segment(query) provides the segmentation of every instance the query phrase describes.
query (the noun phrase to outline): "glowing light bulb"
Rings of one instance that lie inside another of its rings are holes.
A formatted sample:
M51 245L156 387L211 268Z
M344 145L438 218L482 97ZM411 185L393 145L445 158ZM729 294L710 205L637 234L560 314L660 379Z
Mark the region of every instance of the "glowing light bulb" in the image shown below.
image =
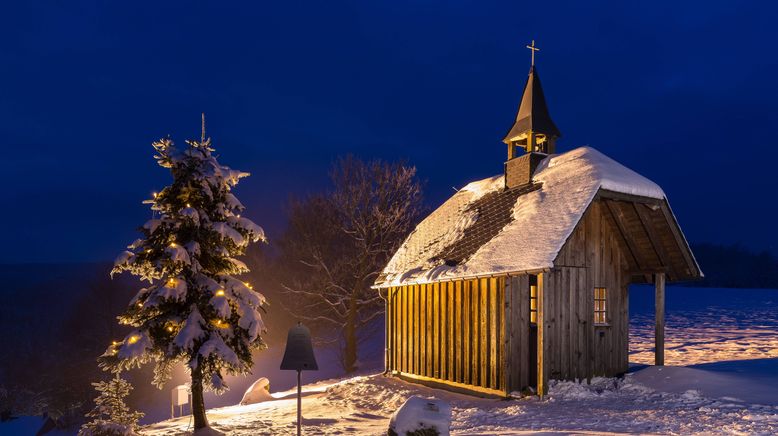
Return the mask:
M172 278L168 280L167 286L172 288L172 287L176 286L177 280L173 278Z
M112 340L112 345L115 346L119 344L119 342L114 340L113 342Z
M171 242L170 245L171 248L175 248L176 247L176 243L175 242Z
M170 333L171 332L173 331L173 327L172 326L168 326L167 329Z
M158 194L157 192L153 192L152 194L154 198L157 198Z
M131 336L127 339L128 344L133 344L137 342L140 338L139 336L135 335Z
M229 326L229 324L225 322L220 319L214 319L212 322L212 324L218 328L223 329L228 328Z
M225 295L225 293L223 289L218 289L220 290L217 290L215 294L216 296L220 296L220 297Z
M140 302L138 302L137 305L139 307L143 307L143 304Z

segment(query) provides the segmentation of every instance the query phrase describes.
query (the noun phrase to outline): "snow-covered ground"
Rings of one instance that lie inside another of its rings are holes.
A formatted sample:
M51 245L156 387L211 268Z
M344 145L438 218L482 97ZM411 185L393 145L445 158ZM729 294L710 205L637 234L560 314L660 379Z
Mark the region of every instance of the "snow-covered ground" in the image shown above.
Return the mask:
M481 399L411 384L378 374L307 384L303 401L304 429L307 434L385 434L390 416L411 395L429 396L449 401L453 407L452 431L457 434L489 435L496 434L778 434L778 290L755 290L668 288L667 366L663 368L636 365L624 379L594 379L591 384L555 383L546 399L529 398L510 400ZM235 435L290 434L294 432L295 411L294 390L275 393L276 400L254 405L226 407L208 410L213 428ZM636 288L631 293L631 361L649 364L653 359L653 329L652 294L650 289ZM189 428L191 420L187 416L146 426L145 433L160 435L180 434Z

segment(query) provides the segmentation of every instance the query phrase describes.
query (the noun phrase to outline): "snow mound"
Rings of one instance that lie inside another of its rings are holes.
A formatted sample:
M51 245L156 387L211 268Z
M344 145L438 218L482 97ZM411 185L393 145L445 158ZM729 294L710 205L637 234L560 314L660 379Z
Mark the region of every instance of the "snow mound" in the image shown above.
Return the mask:
M245 392L240 402L240 405L244 405L260 403L266 401L276 400L269 392L269 379L262 377L253 383Z
M449 403L444 401L433 398L425 398L418 396L411 396L393 415L390 421L390 429L394 431L397 435L403 436L407 434L414 434L415 431L433 430L442 436L449 436L451 417L451 407Z

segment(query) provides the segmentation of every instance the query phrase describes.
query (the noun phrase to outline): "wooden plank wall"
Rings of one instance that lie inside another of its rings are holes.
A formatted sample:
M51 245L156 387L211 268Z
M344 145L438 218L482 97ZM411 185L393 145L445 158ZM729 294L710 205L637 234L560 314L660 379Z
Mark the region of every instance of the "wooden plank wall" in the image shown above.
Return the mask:
M628 265L618 230L601 202L595 201L591 206L557 257L554 268L546 276L546 292L551 304L545 320L548 339L551 345L547 359L551 379L571 380L589 378L593 376L612 376L628 371ZM603 287L607 289L607 326L594 326L594 287Z
M506 315L506 343L507 365L508 372L507 377L508 392L516 391L520 392L529 386L529 345L529 330L530 326L529 311L529 284L528 275L510 276L506 281L506 303L505 307Z
M390 288L388 311L389 351L388 370L421 377L439 382L476 387L483 391L505 393L506 389L505 367L505 278L485 278L472 280L403 286Z
M506 393L523 390L529 383L529 325L529 276L525 275L406 286L391 288L389 296L389 370L458 386L468 386L485 391ZM547 311L544 315L545 365L550 379L569 380L590 378L594 376L612 376L626 372L628 368L628 286L630 265L626 246L612 217L600 201L594 201L558 255L554 268L544 274L544 295ZM594 287L607 288L608 326L594 326Z

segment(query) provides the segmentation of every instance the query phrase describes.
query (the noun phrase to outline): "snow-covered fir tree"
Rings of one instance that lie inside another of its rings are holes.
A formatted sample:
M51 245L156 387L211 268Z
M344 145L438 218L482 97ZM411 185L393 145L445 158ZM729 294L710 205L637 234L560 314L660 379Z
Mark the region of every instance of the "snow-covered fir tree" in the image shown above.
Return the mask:
M263 229L241 214L245 207L230 191L247 174L218 164L210 141L204 134L200 141L187 141L184 149L177 149L169 138L153 143L158 164L171 171L174 182L145 202L151 205L153 216L141 229L144 237L135 241L117 258L112 274L128 271L151 284L138 292L119 319L121 323L133 326L134 330L123 339L112 344L101 358L101 367L115 371L121 371L155 361L154 384L161 389L176 362L184 362L191 375L192 405L195 430L208 426L203 398L203 388L221 392L227 388L223 376L249 373L252 366L252 351L265 346L261 336L264 326L260 312L266 304L264 296L234 276L248 272L248 267L236 257L243 255L248 244L265 239Z
M129 436L134 435L138 425L138 420L144 416L143 412L131 411L125 401L133 386L116 373L112 380L91 383L100 394L95 400L95 408L85 415L93 420L84 424L79 431L79 436Z

